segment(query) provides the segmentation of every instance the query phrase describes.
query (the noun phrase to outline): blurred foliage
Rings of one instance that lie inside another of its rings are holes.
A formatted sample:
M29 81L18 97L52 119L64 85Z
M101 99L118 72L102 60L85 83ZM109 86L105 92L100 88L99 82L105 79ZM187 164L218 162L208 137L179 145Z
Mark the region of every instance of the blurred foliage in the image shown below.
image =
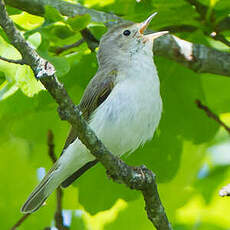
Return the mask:
M217 230L230 229L230 221L228 217L230 200L218 197L218 191L222 186L227 184L230 176L229 161L225 161L225 165L217 164L211 147L230 141L229 135L212 120L207 117L205 113L197 108L194 102L198 98L230 124L230 79L222 76L207 74L198 74L162 57L155 57L161 83L161 94L163 99L164 109L160 125L153 139L130 156L124 156L124 160L132 165L144 164L156 173L160 195L168 215L176 230L198 229ZM0 61L0 120L1 130L0 134L1 150L0 173L1 177L0 192L1 199L0 210L1 221L2 228L7 229L14 224L21 215L19 209L29 193L38 182L37 169L41 167L48 168L52 165L47 153L46 137L48 129L52 129L55 135L55 151L59 156L70 126L59 119L56 110L57 106L38 81L34 79L31 69L27 66L21 66ZM35 16L7 6L9 14L28 42L36 49L38 53L52 63L56 68L58 77L64 84L74 101L78 103L87 84L97 71L96 53L92 53L85 43L78 47L72 48L60 54L56 52L58 47L72 44L81 39L80 31L87 26L98 40L107 29L101 24L92 22L89 15L83 15L70 18L65 17L52 7L46 6L44 17ZM98 164L65 191L63 206L69 212L64 212L66 223L72 229L110 230L115 229L152 229L152 225L147 219L144 209L144 202L140 194L125 187L114 183L108 179L102 166ZM205 15L201 15L187 0L143 0L139 2L132 0L72 0L88 7L107 12L112 12L126 19L139 22L156 10L159 14L151 23L150 28L156 30L167 28L172 31L177 27L181 28L175 32L177 36L195 43L200 43L217 49L230 51L228 47L219 41L215 41L208 35L214 31L218 31L229 40L230 33L229 28L221 27L220 22L229 16L230 6L230 0L198 0L207 10ZM53 225L53 220L55 208L55 198L53 194L45 206L26 220L18 229L43 229L47 226ZM0 27L0 55L7 58L20 59L20 53L10 45L8 40ZM217 148L214 152L222 157ZM189 26L192 30L186 30Z

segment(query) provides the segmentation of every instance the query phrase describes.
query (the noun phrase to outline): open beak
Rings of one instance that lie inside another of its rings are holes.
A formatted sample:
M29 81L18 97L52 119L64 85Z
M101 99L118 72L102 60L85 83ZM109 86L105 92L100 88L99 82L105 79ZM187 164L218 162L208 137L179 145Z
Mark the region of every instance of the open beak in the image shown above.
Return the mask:
M168 31L163 31L157 32L150 34L144 35L144 33L151 21L157 14L157 12L154 13L150 16L143 22L140 25L139 33L145 36L144 37L144 38L150 40L148 39L153 40L159 37L168 33Z

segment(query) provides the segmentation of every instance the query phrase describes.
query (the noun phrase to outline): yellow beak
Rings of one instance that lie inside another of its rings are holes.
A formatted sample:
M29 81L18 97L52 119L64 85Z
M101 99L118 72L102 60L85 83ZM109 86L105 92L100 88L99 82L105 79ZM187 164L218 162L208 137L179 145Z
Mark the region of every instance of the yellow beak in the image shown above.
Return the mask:
M148 17L145 21L140 24L140 27L139 32L143 35L145 30L146 30L151 21L157 14L157 12L154 13ZM156 32L151 34L145 35L143 36L147 39L149 39L153 40L159 37L168 33L168 31L159 31L161 32Z

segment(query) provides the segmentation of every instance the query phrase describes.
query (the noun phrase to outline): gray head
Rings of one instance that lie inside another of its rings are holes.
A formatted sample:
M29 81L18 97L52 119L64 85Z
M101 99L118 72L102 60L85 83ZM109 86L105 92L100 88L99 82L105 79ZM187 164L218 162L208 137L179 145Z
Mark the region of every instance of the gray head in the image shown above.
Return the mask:
M152 56L152 51L153 41L157 38L169 32L166 31L158 32L146 35L143 34L152 19L156 14L155 12L142 23L126 23L120 24L109 29L107 33L101 38L100 43L98 54L98 59L100 66L105 64L107 65L111 63L116 64L116 62L119 62L127 60L131 58L134 58L138 55L147 55Z

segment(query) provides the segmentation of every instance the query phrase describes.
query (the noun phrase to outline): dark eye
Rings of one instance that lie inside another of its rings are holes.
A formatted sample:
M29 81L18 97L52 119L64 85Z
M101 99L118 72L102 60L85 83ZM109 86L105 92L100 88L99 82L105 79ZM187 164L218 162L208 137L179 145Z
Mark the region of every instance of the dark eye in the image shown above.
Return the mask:
M125 30L123 33L123 35L128 36L131 34L130 30Z

